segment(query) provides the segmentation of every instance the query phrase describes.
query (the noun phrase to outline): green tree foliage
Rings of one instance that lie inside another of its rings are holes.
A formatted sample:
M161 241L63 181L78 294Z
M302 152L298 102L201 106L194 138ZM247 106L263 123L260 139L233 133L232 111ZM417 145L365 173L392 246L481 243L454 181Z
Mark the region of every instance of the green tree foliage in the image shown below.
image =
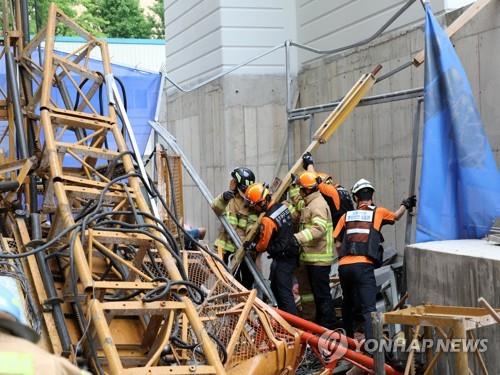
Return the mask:
M156 0L151 9L154 15L146 16L140 6L138 0L29 0L30 16L30 29L32 33L46 25L50 2L54 1L63 12L74 19L85 29L94 35L100 37L139 38L164 38L163 0ZM57 35L76 35L72 30L64 26L58 26Z
M103 17L99 2L94 0L81 0L81 4L85 9L76 19L77 23L95 36L100 37L105 37L105 30L108 23Z
M46 25L48 16L49 7L51 2L54 2L58 7L61 10L67 15L72 18L76 16L76 13L74 7L81 2L77 0L29 0L28 2L30 17L30 32L35 33L37 29L37 24L39 29ZM62 25L58 25L56 32L59 35L74 35L75 33L70 29ZM38 22L36 19L38 16Z
M150 38L152 33L152 28L150 23L147 19L139 5L138 0L94 0L95 6L94 11L94 15L105 21L102 31L107 37L136 38Z
M148 16L148 20L153 28L151 37L157 39L165 39L165 32L164 9L164 0L156 0L154 4L150 7L154 14Z

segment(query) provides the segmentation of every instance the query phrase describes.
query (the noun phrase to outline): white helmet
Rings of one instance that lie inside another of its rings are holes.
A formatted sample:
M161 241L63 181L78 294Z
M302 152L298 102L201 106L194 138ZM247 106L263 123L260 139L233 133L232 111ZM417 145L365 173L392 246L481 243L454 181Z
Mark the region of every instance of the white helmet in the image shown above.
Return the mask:
M355 183L352 188L352 194L355 195L355 194L363 189L368 188L374 191L375 191L375 189L373 185L367 180L362 178Z

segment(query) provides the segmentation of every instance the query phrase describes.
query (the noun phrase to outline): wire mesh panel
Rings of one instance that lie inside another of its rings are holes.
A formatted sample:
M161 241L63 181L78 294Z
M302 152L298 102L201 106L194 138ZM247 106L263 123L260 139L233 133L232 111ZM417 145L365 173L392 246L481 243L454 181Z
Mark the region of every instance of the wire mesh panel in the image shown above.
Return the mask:
M182 165L180 157L175 155L167 155L166 151L161 150L157 152L157 164L158 190L165 200L170 211L175 216L178 221L183 222L184 214L183 198L182 179ZM169 230L176 235L179 234L177 226L171 218L167 211L164 207L160 207L160 215Z
M228 370L235 367L257 355L275 351L278 344L283 345L291 358L296 358L296 351L300 346L296 332L279 318L270 314L270 309L267 305L251 303L251 307L242 321L241 317L245 312L250 293L232 278L231 274L225 274L209 255L198 252L188 252L188 274L191 281L208 292L205 302L199 306L199 315L205 319L205 326L208 332L219 339L226 349L230 348L231 353L227 353L228 357L225 366ZM233 341L233 347L230 347Z

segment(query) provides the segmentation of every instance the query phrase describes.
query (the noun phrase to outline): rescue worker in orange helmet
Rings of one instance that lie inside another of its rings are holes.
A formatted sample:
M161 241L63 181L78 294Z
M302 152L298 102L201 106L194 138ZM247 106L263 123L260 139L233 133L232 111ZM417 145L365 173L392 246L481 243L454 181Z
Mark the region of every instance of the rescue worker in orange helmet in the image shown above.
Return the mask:
M363 319L364 334L367 339L372 338L371 321L371 312L376 311L376 302L377 286L373 270L382 263L383 249L381 245L383 238L381 231L382 226L386 224L393 224L402 217L406 210L411 210L416 204L416 197L412 196L402 201L401 205L394 213L383 207L373 205L373 196L375 189L371 183L365 179L361 179L352 186L352 194L357 204L357 208L348 212L342 216L334 231L335 243L339 258L339 275L343 297L342 312L344 327L348 336L353 337L353 316L355 306L360 306Z
M319 185L321 181L316 173L305 171L298 178L294 177L295 182L300 188L300 194L303 198L304 206L300 211L299 232L293 234L302 248L300 259L306 266L308 277L316 307L316 323L330 329L335 328L335 313L333 301L330 292L329 279L331 267L334 259L332 233L333 229L329 207L319 190Z
M349 191L340 185L333 182L333 178L329 175L325 173L319 172L318 175L321 179L321 183L319 185L319 190L327 202L329 206L332 218L333 228L335 228L342 215L348 211L354 209L354 205L351 198ZM315 172L313 158L310 152L306 152L302 157L304 170Z
M293 226L291 214L286 206L280 203L270 204L271 200L271 194L267 185L260 183L255 183L248 187L245 193L245 197L248 204L258 212L266 212L261 221L259 233L257 239L253 242L244 244L245 250L250 251L255 250L260 253L267 251L268 257L272 259L270 278L272 291L275 296L280 309L292 314L298 315L298 312L293 293L293 273L298 264L299 245L293 234Z
M242 242L252 227L257 222L258 217L254 210L246 205L244 197L245 192L248 187L255 182L255 175L249 168L241 167L237 167L231 173L231 179L229 183L229 189L216 197L212 203L212 208L217 216L224 215L229 223L235 230ZM229 257L236 251L236 247L222 226L219 231L219 235L215 242L215 246L218 252L222 253L225 263L229 264ZM235 277L248 289L252 288L254 279L245 262L242 262Z

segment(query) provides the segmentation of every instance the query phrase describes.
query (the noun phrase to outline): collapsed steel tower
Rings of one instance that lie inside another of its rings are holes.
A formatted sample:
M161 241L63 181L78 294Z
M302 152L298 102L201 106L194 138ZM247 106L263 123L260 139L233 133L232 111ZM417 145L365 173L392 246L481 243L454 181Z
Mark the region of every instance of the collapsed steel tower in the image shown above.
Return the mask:
M42 337L47 348L85 366L95 373L130 374L214 374L281 373L294 372L302 348L298 332L272 309L257 298L255 290L249 292L236 282L220 260L207 248L191 251L183 251L158 214L155 198L165 203L146 173L135 143L135 138L113 76L106 42L95 38L57 8L53 3L50 7L47 24L31 41L27 40L27 1L3 2L4 45L3 56L6 62L9 87L2 104L2 120L7 121L5 133L9 141L9 156L0 166L4 189L13 190L3 195L1 204L6 212L5 233L9 236L4 242L2 258L8 262L22 262L42 317ZM57 27L67 27L83 38L85 44L70 53L62 54L53 51ZM89 68L90 54L97 51L103 63L97 71Z

